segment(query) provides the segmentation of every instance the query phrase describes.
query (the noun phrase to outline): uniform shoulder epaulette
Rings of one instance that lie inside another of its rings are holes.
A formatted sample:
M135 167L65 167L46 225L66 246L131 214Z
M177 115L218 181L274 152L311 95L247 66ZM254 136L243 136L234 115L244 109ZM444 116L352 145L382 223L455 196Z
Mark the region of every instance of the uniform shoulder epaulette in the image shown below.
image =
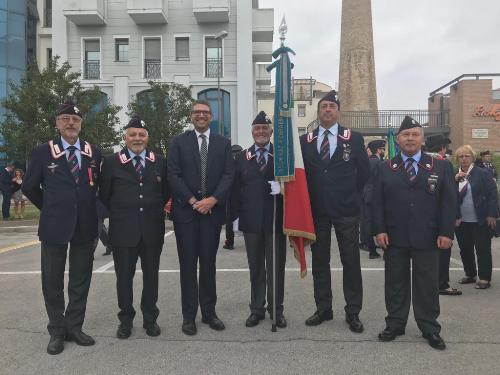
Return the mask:
M133 159L126 155L127 154L122 151L116 153L115 154L120 162L121 164L125 164L131 161Z
M352 132L351 129L344 129L342 134L340 134L339 132L338 137L346 141L348 141L350 140L352 136Z
M432 171L434 167L434 164L435 158L431 157L430 155L422 154L422 156L419 162L418 163L419 166L428 171ZM429 160L424 161L421 159L425 159L424 158ZM427 157L424 156L429 156Z
M48 143L53 158L56 159L60 158L63 155L65 155L65 150L60 147L58 143L56 143L52 140L51 139ZM92 149L91 145L87 142L83 141L84 145L83 150L79 150L81 154L89 157L92 158Z
M313 140L317 138L317 135L314 134L314 131L307 133L306 141L309 143L313 142Z
M147 151L146 154L145 158L151 162L154 163L156 159L156 157L154 153L155 152L149 151Z
M249 149L251 148L249 148L245 150L245 155L247 160L251 160L252 158L256 157L256 154L252 154L251 150Z
M389 168L390 168L395 171L396 170L400 168L403 164L403 162L401 159L399 163L397 162L396 158L394 158L387 160L387 161Z

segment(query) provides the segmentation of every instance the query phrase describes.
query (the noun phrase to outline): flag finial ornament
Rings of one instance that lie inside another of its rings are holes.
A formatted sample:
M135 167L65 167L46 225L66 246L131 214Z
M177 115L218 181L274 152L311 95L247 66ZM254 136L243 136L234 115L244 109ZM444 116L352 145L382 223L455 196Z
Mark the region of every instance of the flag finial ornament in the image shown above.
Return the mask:
M288 28L286 22L285 16L283 16L281 23L279 27L279 31L281 43L281 45L284 45L284 40L285 42L287 31L288 33Z

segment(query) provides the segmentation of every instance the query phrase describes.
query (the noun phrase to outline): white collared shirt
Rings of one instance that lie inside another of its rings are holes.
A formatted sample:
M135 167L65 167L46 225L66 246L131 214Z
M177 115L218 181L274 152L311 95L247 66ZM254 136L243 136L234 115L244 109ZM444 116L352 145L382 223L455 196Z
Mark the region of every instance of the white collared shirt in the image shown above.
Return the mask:
M61 137L62 146L65 151L66 157L68 160L70 151L67 149L71 146L73 146L76 148L75 153L75 155L77 159L79 167L81 168L81 163L80 142L79 137L77 140L74 145L69 144L65 139Z
M134 168L137 162L134 158L136 157L134 156L140 156L141 158L141 160L140 160L143 167L145 167L145 160L146 150L144 149L140 154L136 154L131 151L131 150L127 148L128 151L133 163L134 166Z
M199 149L199 150L201 149L202 139L200 136L202 134L204 134L206 136L207 150L208 150L209 143L210 129L209 127L204 133L202 133L198 132L195 128L195 135L196 133Z
M335 123L329 130L328 138L329 142L330 158L331 158L336 149L337 145L338 127L338 123ZM318 129L317 146L318 153L320 153L321 145L323 141L324 137L324 135L323 135L327 129L320 125Z

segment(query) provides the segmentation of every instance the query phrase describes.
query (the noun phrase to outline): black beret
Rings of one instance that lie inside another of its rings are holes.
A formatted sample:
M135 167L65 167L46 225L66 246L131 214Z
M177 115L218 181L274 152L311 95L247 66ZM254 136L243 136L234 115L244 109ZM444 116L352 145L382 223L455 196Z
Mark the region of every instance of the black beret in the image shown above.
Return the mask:
M371 151L375 151L380 148L385 148L386 144L386 141L384 140L374 140L368 143L368 147Z
M491 155L491 152L489 150L486 150L481 152L480 153L481 158L482 156Z
M80 111L76 106L73 101L69 100L67 100L59 107L56 113L56 117L57 116L64 114L76 115L82 118L82 115Z
M272 124L272 122L270 118L268 117L264 111L261 111L255 118L252 123L252 125L261 124Z
M323 101L327 101L334 102L336 103L339 109L340 109L340 102L338 94L336 91L337 90L332 90L329 92L322 98L320 100L318 103L318 107L319 109L319 104Z
M431 136L427 137L425 144L427 149L428 149L432 152L434 148L440 148L445 145L447 145L451 143L450 139L441 134Z
M231 148L232 153L237 153L243 150L241 146L236 144L234 145L232 145Z
M137 115L133 115L129 122L124 128L124 130L125 130L129 128L137 128L146 129L146 126L144 121Z
M417 127L422 127L418 122L409 116L405 116L398 131L398 133L404 130L405 130Z

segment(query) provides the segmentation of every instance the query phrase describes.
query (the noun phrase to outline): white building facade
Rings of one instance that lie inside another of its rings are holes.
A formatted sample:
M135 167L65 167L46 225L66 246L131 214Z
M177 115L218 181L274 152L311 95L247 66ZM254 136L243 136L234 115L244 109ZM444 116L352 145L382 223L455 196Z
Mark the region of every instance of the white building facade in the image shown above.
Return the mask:
M52 56L52 0L37 0L36 4L39 17L37 25L36 57L39 69L42 70L46 68Z
M206 99L211 103L214 119L211 129L230 138L235 143L246 145L252 143L249 127L257 110L256 93L271 82L270 75L263 71L261 64L271 62L274 13L273 9L259 9L257 0L52 0L52 54L68 61L74 70L82 72L82 84L86 87L97 85L113 104L122 106L119 116L122 125L128 123L127 104L139 96L147 93L149 80L177 83L192 87L192 98ZM220 81L221 109L218 111L218 81ZM222 31L227 31L227 36L221 40L214 37Z

